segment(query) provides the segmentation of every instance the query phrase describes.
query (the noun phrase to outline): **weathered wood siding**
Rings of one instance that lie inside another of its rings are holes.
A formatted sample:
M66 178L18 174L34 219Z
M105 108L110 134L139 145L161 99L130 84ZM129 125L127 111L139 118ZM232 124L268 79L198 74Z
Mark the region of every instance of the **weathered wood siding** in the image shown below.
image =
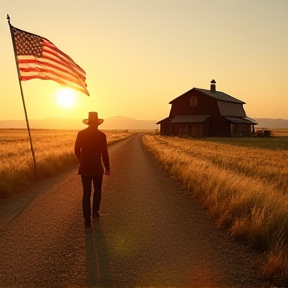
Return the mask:
M170 121L167 117L167 119L161 121L160 128L160 135L164 135L169 136L170 134Z
M219 110L217 103L214 99L196 90L192 89L184 94L180 97L177 98L170 102L172 105L170 112L170 116L168 117L172 118L178 115L206 115L208 114L212 116L221 116ZM195 96L197 99L197 105L195 106L191 106L190 103L192 96Z

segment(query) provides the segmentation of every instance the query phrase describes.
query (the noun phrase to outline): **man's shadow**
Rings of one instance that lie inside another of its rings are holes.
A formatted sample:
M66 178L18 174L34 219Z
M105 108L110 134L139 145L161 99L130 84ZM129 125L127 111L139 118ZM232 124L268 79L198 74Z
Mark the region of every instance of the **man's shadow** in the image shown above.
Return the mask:
M111 287L113 282L108 260L108 251L106 245L106 241L100 226L100 221L95 221L92 227L89 231L85 231L85 243L86 257L88 280L88 285L94 287L92 286L103 287Z

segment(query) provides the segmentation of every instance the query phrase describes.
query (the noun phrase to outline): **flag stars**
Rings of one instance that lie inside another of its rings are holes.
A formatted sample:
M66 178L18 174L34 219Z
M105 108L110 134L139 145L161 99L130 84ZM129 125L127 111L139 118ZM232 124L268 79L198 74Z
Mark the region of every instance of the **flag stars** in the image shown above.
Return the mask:
M47 39L31 33L15 28L9 23L15 51L17 58L18 70L20 74L20 80L25 81L37 78L44 80L50 80L55 81L62 85L82 92L89 96L89 93L87 89L86 78L86 72L78 65L66 54L60 50L51 42Z
M42 43L43 41L41 37L27 33L13 27L13 30L15 42L16 47L17 55L32 55L36 57L41 57L42 53Z

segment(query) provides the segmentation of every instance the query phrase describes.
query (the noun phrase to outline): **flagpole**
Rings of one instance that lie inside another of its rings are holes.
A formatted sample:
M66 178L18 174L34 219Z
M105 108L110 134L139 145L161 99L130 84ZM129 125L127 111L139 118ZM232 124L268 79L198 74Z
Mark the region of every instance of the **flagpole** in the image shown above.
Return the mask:
M27 113L24 97L21 80L20 73L18 65L17 57L16 53L15 40L12 34L12 31L10 21L10 17L7 13L7 18L10 30L13 46L14 51L14 55L17 69L19 85L20 87L22 101L24 110L27 128L29 136L30 144L31 151L33 159L34 167L35 178L37 179L37 173L35 155L32 140L29 123Z

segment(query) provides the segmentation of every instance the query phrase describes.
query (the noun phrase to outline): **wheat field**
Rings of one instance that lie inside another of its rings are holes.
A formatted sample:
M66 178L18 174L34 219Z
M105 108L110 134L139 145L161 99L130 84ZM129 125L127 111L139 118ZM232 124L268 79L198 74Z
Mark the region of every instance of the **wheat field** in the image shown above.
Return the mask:
M239 240L244 241L256 249L260 249L265 255L265 260L260 268L267 279L279 278L283 281L288 281L288 144L288 137L273 137L268 139L246 138L222 138L190 139L174 137L166 137L144 133L143 142L147 148L165 167L177 181L181 181L194 197L198 198L216 220L218 225L229 229L231 236ZM0 155L1 159L0 174L0 200L22 192L37 181L56 174L78 163L73 153L74 144L78 131L68 130L31 130L37 170L37 178L35 178L35 172L27 130L3 129L0 133ZM134 132L122 131L103 131L107 135L108 145L117 141L131 136Z
M189 190L194 197L202 201L203 205L216 220L218 225L229 229L231 236L238 240L248 243L251 247L261 250L265 255L265 260L261 266L264 276L270 279L277 277L288 283L288 199L288 138L282 137L270 139L234 138L222 138L202 140L173 137L167 137L156 135L143 135L143 141L147 148L165 167L177 181L181 181L185 188Z
M56 174L78 163L74 153L74 145L78 131L70 130L43 130L39 129L31 130L31 135L36 165L36 175L28 133L26 129L0 129L0 156L1 160L0 173L0 199L6 198L24 191L28 187L37 181ZM133 133L126 131L102 131L106 134L108 145L128 137Z

